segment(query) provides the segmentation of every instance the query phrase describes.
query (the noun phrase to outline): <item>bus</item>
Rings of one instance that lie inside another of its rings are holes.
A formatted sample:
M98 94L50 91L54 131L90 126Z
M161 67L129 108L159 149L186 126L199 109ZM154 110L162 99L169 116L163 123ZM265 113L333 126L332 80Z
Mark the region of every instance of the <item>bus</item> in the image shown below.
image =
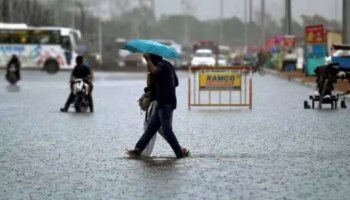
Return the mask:
M24 24L4 24L0 23L0 67L4 68L12 55L17 55L21 62L22 68L41 69L50 73L55 73L60 70L70 70L74 68L75 63L75 59L78 55L78 44L82 37L80 31L71 28L59 27L31 27Z

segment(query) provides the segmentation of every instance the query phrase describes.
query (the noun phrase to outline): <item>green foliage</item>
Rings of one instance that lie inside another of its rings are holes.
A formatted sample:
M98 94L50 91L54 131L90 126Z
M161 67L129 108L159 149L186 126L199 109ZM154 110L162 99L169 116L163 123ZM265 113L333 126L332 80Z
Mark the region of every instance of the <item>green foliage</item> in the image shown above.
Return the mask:
M329 29L334 30L340 30L341 28L340 24L336 21L332 20L328 20L325 18L319 15L303 15L301 16L303 23L303 25L306 26L318 24L321 24L325 26Z

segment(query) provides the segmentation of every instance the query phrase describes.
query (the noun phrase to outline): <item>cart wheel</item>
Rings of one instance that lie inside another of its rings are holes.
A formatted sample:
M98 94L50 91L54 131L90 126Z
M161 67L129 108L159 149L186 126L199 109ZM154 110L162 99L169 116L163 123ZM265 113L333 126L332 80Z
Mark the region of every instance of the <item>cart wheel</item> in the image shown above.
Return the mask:
M341 108L346 109L347 107L345 101L343 101L345 100L341 101Z
M310 109L310 107L307 101L304 101L304 109Z

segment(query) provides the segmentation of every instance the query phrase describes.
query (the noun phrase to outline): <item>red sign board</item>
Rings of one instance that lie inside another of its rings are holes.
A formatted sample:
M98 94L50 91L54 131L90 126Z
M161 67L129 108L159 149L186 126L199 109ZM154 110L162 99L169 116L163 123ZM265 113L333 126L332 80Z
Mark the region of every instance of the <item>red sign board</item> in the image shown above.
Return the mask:
M265 44L265 48L268 50L269 50L277 46L278 44L275 38L273 36L272 38L268 38Z
M295 36L285 36L284 39L284 48L286 49L290 49L295 47L296 45L296 40Z
M326 43L327 41L327 30L325 29L323 25L315 25L313 26L307 26L305 29L305 42L311 44L317 44Z
M279 36L268 38L265 44L265 48L268 50L270 50L273 48L282 48L287 49L294 48L296 44L296 40L295 36L289 35L281 35Z

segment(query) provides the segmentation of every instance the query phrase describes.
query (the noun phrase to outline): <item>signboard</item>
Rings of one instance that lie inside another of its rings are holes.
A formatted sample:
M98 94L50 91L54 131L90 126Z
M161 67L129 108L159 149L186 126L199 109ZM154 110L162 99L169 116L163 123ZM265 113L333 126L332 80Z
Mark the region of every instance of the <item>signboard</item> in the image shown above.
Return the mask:
M280 50L286 50L294 48L296 44L296 40L295 36L289 35L279 35L279 36L268 38L265 44L265 48L269 51L275 52L275 53L279 51Z
M308 50L310 57L325 57L326 55L327 50L327 46L324 44L315 44L313 45L309 45L307 46L311 49Z
M309 75L314 75L314 70L321 65L324 65L325 61L325 57L327 56L327 31L324 27L323 25L316 25L312 26L309 26L305 27L305 51L304 55L307 56L304 58L306 66L306 74Z
M323 25L315 25L313 26L307 26L305 29L305 42L311 44L315 44L326 43L327 41L327 31L324 27Z
M266 40L265 47L267 50L270 50L277 47L278 45L278 44L277 40L273 37L272 37L270 38L269 38Z
M200 72L199 77L199 89L202 90L229 90L227 91L234 90L241 90L241 75L234 70L204 70Z
M294 49L296 45L296 38L295 36L287 35L284 37L284 49Z

